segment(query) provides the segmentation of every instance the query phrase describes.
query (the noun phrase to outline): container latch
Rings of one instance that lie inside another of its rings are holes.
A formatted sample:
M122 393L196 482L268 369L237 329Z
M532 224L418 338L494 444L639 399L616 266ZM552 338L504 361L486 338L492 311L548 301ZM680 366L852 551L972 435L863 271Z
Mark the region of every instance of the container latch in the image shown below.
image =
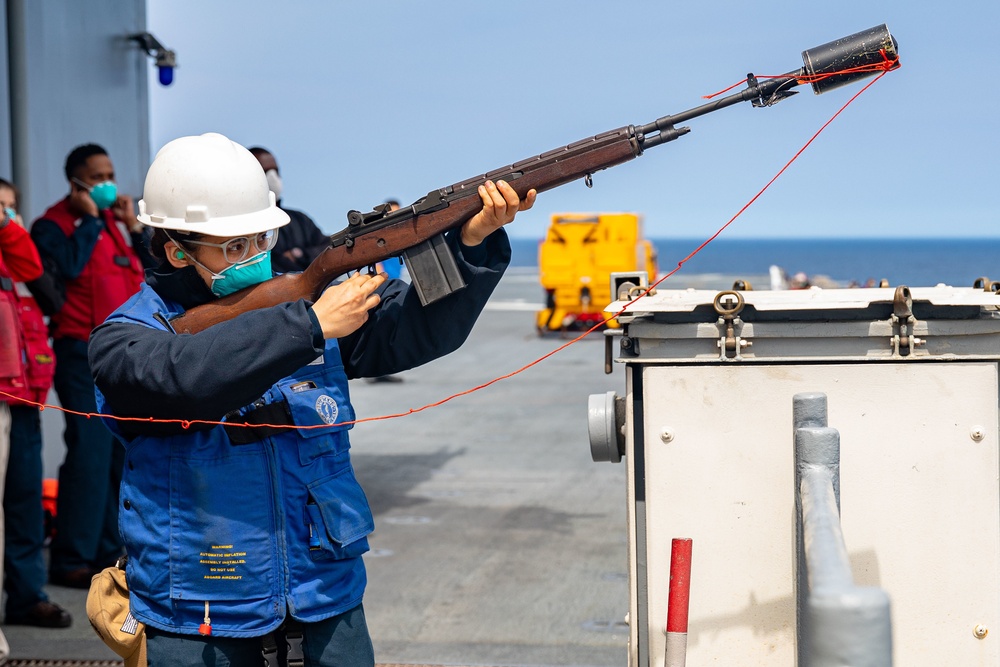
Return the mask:
M725 291L717 293L712 306L720 316L716 323L719 328L720 337L716 344L720 350L720 360L734 359L738 360L742 359L741 352L753 343L741 338L738 333L742 329L743 321L737 316L743 309L745 304L743 296L737 291Z
M890 319L893 332L891 343L893 356L909 356L916 347L923 345L925 341L914 335L917 320L912 313L912 298L909 288L901 285L896 288L893 300L893 313Z

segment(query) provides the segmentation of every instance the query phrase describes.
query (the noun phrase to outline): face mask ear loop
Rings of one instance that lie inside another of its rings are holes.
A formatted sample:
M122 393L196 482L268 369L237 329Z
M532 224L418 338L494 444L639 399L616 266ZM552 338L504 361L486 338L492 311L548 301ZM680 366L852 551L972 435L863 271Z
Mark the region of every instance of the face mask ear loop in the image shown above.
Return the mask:
M71 177L72 182L85 189L88 193L93 191L93 187L86 184L75 177Z
M164 230L166 237L185 253L186 257L188 258L198 266L211 274L211 278L214 280L224 280L226 276L216 273L197 260L188 248L172 237L168 231Z

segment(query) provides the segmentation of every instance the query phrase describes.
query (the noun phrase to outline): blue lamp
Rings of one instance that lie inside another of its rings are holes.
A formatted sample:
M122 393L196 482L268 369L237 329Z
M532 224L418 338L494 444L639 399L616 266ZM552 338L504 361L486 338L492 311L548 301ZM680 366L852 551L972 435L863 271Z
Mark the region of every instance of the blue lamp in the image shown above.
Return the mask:
M158 70L158 80L161 85L168 86L173 82L174 70L177 66L175 51L166 48L149 32L128 35L129 40L137 43L147 54L155 59L155 64Z

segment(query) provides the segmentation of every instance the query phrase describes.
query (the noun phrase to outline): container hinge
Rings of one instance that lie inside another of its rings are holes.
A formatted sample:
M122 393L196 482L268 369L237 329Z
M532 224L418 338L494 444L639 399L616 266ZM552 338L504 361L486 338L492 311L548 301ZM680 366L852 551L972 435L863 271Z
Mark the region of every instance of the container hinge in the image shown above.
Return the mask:
M743 350L751 346L752 342L741 338L739 334L742 329L743 323L738 314L743 310L745 303L742 295L736 291L725 291L717 293L712 306L720 316L716 323L720 333L717 346L720 350L720 360L741 360Z
M912 298L909 288L901 285L896 288L893 301L893 313L890 319L893 334L890 340L893 357L905 357L910 355L916 348L925 344L925 340L915 336L916 319L912 313Z

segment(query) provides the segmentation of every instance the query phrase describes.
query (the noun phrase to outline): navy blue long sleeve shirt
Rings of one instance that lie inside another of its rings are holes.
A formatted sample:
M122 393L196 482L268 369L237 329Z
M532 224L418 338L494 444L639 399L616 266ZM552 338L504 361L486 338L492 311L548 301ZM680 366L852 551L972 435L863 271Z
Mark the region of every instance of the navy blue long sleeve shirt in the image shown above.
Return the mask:
M83 271L90 259L99 236L105 225L103 219L85 214L73 234L68 237L55 222L44 218L38 220L32 225L31 236L41 254L52 258L61 275L67 279L76 279Z
M193 335L177 334L123 322L106 323L95 329L90 338L90 362L96 384L117 415L196 420L217 420L261 396L274 383L315 359L325 347L321 328L308 303L302 300L271 308L248 312ZM459 244L457 231L446 235L468 286L436 302L423 307L413 286L400 281L387 281L379 290L381 301L361 328L338 341L348 378L385 375L413 368L456 350L465 340L510 261L510 245L504 230L497 231L475 248ZM147 272L147 282L160 296L190 309L215 298L193 268ZM162 427L134 425L135 433L162 431Z

